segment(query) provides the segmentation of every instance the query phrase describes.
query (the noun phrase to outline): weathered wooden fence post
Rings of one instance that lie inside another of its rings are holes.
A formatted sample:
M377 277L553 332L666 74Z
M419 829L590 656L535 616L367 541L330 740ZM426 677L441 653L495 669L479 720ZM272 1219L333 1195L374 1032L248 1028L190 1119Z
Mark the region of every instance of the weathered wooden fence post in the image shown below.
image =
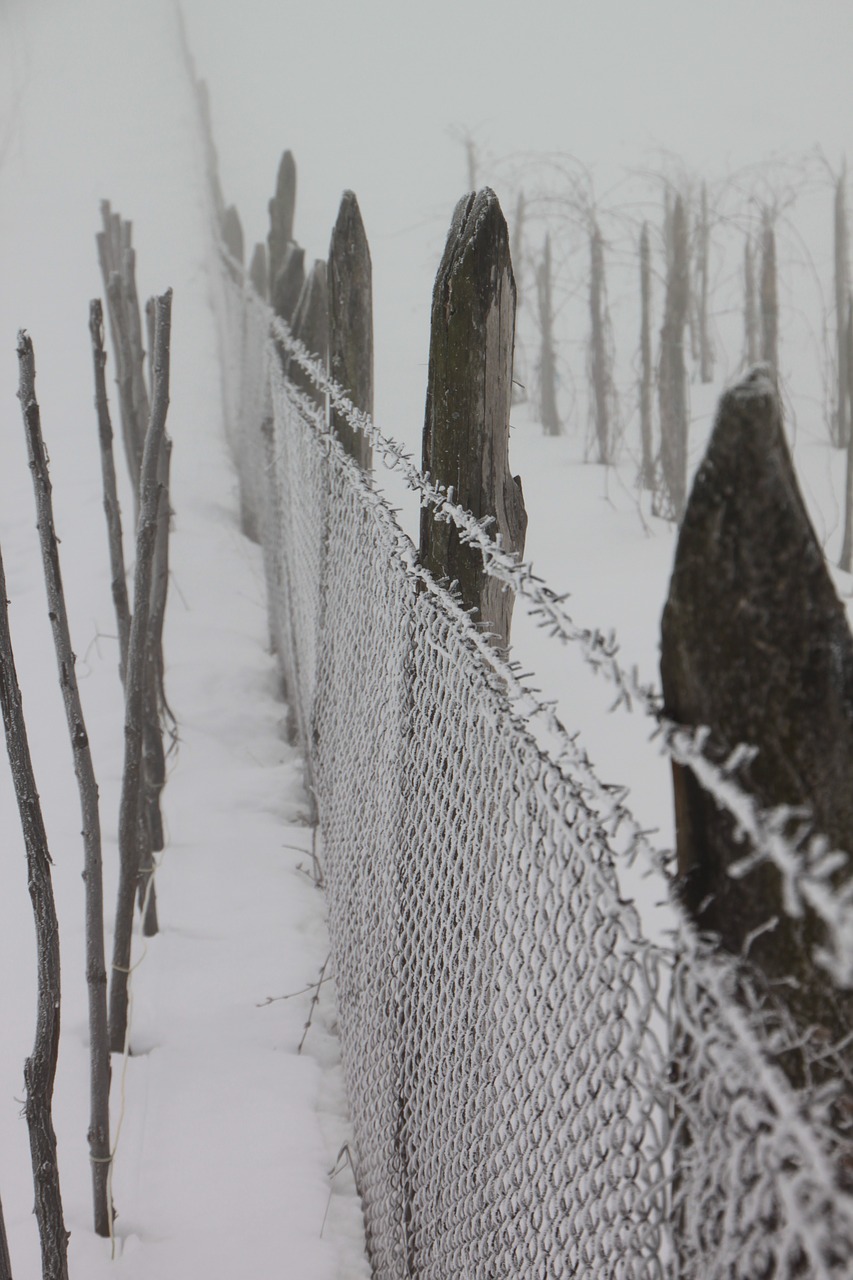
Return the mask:
M505 550L522 555L527 522L520 481L509 472L508 451L516 297L506 224L496 195L489 188L462 198L456 208L433 292L428 383L422 465L435 482L453 487L455 499L479 518L496 517L491 533L500 534ZM422 563L435 577L456 580L465 608L478 610L478 621L493 635L496 647L508 648L514 594L484 572L481 552L461 542L454 524L434 521L431 511L424 509L421 518L420 554Z
M271 297L274 293L278 274L283 265L287 249L293 238L296 192L296 166L292 153L288 150L283 153L279 166L275 194L269 202L270 230L268 237L269 286Z
M269 283L266 246L258 242L254 249L249 270L249 276L252 284L259 296L266 299L269 292Z
M231 256L242 265L244 264L245 252L243 228L235 205L229 205L225 211L223 218L222 231L223 240Z
M846 164L836 182L834 205L834 285L836 309L836 326L837 376L836 383L835 444L842 448L847 446L850 428L848 400L847 347L847 307L850 288L850 274L845 190L846 184Z
M328 367L329 339L329 319L326 263L318 258L307 276L295 310L293 321L294 334L324 367ZM288 377L324 413L327 395L315 385L313 380L292 360L288 369Z
M711 727L708 751L721 761L740 743L759 749L742 782L764 809L784 805L808 807L815 831L827 836L833 849L853 850L853 638L801 497L783 430L781 408L772 371L759 367L723 396L705 459L697 474L681 529L662 627L662 676L666 714L680 724ZM702 929L717 935L724 950L748 962L765 997L794 1021L801 1040L781 1054L779 1062L795 1087L846 1077L836 1116L853 1104L853 1048L838 1047L850 1031L853 1002L816 963L815 951L825 940L822 925L808 906L796 920L785 903L780 873L766 860L735 880L728 871L749 852L736 837L733 820L685 768L673 766L678 864L685 903ZM846 866L834 882L836 888L852 874Z
M373 416L373 350L372 263L364 226L356 197L352 191L345 191L330 242L327 271L329 335L329 365L332 378L341 385L356 408ZM346 449L365 471L371 468L372 450L366 439L353 429L345 419L332 409L331 425Z

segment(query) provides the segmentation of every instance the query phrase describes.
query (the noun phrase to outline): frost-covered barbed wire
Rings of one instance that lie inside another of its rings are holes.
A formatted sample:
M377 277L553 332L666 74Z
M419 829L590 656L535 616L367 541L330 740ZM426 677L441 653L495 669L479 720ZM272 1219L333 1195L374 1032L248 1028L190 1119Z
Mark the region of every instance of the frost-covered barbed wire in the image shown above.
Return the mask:
M589 668L615 686L617 696L612 708L639 709L654 722L659 747L677 764L690 769L704 788L734 820L735 834L752 848L729 871L735 878L764 862L772 862L782 879L784 911L798 919L808 907L826 928L826 936L813 957L841 989L853 986L853 882L839 890L831 880L848 858L847 852L831 849L824 837L801 822L796 840L788 835L793 815L788 805L766 810L740 785L736 774L750 758L751 747L739 743L722 762L713 761L707 750L714 747L708 727L686 728L663 715L661 694L651 685L641 682L636 667L626 668L619 660L620 647L614 633L578 626L563 606L567 596L553 591L536 572L532 563L507 552L491 531L492 517L478 518L454 500L453 489L436 483L418 467L403 445L383 433L368 415L357 409L324 367L293 334L288 325L268 309L272 335L346 421L366 438L388 469L399 472L424 506L433 508L433 518L454 524L462 541L479 549L486 573L513 589L549 636L578 647ZM630 848L648 853L650 847L625 807L610 799L631 833ZM653 861L660 865L660 854L654 853Z

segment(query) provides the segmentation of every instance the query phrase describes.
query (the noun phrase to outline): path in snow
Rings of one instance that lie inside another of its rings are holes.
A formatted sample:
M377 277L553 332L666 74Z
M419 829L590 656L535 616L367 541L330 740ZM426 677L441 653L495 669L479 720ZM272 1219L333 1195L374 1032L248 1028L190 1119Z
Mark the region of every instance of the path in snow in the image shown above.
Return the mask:
M161 0L142 8L89 0L80 5L6 6L0 19L0 166L0 525L23 694L54 862L62 935L64 997L56 1117L72 1276L143 1279L299 1276L316 1280L366 1275L359 1208L347 1168L330 1182L329 1171L347 1135L331 993L325 989L302 1055L296 1054L311 996L260 1006L266 997L299 991L315 979L328 952L322 896L307 877L311 831L304 826L300 760L281 735L285 712L268 648L260 552L238 532L235 480L224 446L214 322L209 303L207 226L192 103L178 52L173 5ZM114 900L122 715L103 522L86 318L89 298L102 293L93 241L104 196L134 224L141 297L175 287L170 432L173 438L173 578L166 638L167 689L181 735L164 798L168 843L157 879L162 933L144 948L136 939L130 1061L114 1058L113 1107L117 1262L91 1232L86 1132L88 1099L79 817L46 614L18 405L15 332L24 325L32 334L81 689L101 789L108 917ZM23 1060L32 1044L34 955L23 851L6 765L0 768L0 847L5 855L0 910L0 1020L0 1180L15 1275L37 1274L39 1264L25 1123L20 1115Z

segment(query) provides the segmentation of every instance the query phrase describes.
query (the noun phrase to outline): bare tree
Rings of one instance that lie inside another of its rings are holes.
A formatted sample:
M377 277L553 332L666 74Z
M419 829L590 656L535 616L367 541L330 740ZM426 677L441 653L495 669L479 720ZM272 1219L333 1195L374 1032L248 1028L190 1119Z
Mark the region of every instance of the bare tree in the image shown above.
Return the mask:
M699 279L698 318L700 364L700 375L702 383L709 383L713 380L714 356L709 329L709 277L710 231L707 184L703 182L701 187L700 212L698 231L698 273Z
M605 272L603 239L596 219L592 216L589 231L590 255L590 340L589 355L593 418L597 448L597 462L607 465L613 461L614 427L611 411L613 379L606 332Z
M775 232L770 208L764 208L762 223L760 294L761 342L761 356L763 361L770 364L778 376L778 297Z

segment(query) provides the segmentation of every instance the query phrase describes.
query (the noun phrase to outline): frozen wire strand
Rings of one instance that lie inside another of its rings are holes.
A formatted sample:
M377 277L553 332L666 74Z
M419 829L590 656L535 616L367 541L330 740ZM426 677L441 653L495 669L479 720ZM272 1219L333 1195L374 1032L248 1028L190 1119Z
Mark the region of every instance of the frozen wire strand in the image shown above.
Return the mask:
M435 484L418 469L402 445L383 434L366 414L356 409L336 382L289 329L247 286L247 298L267 311L272 334L354 429L364 434L389 469L401 471L409 487L420 493L422 505L434 506L434 518L454 523L462 540L481 550L485 571L526 598L531 616L542 616L541 626L564 643L578 644L589 667L616 686L618 696L614 705L633 711L636 705L655 723L662 749L674 762L690 769L705 789L735 819L737 834L750 841L755 851L749 863L737 864L735 875L763 861L773 862L782 877L784 909L795 919L803 914L804 903L822 920L828 930L828 945L815 951L814 959L841 988L853 985L853 882L846 892L838 892L828 881L847 854L832 850L831 858L810 856L815 849L823 853L819 836L813 836L806 851L782 834L791 812L786 806L765 811L732 777L748 748L738 746L723 766L712 762L704 751L709 734L705 726L690 730L663 716L661 694L640 682L636 669L628 671L618 663L619 648L614 634L578 627L561 605L565 597L553 592L535 573L532 564L504 551L499 538L489 535L490 516L480 520L453 500L452 490ZM318 427L327 433L318 411L314 412ZM660 853L654 853L653 861L660 866Z

